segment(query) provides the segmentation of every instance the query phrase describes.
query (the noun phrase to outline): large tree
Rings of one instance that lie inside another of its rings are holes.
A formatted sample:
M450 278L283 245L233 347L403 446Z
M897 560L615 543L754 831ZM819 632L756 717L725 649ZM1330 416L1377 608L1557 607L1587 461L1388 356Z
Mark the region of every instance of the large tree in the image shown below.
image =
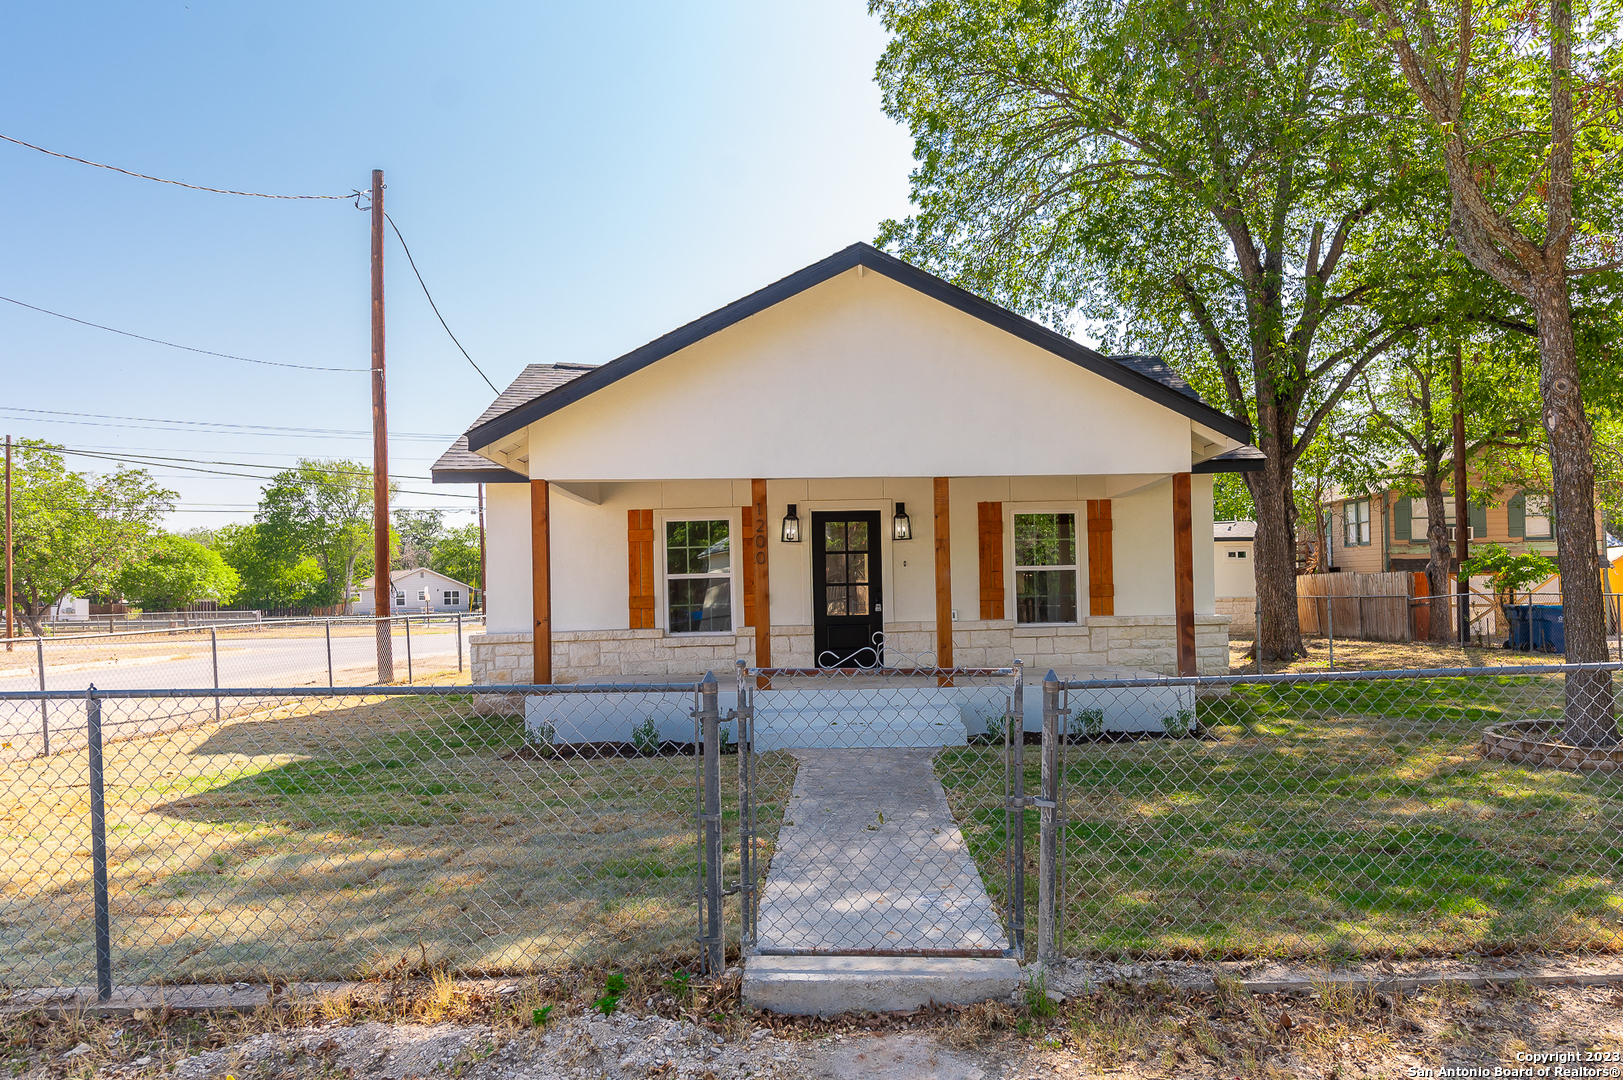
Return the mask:
M412 569L431 566L435 546L445 537L444 512L436 509L418 510L401 509L394 512L394 532L398 539L398 549L392 560L394 569Z
M156 536L148 555L124 567L113 583L113 588L127 600L149 610L178 611L200 601L231 602L241 589L241 578L218 552L193 539L173 534Z
M1343 50L1338 11L1326 0L870 0L893 36L877 70L887 112L912 130L918 164L911 180L917 215L882 227L880 242L1008 305L1062 324L1080 308L1106 322L1106 345L1146 345L1185 359L1202 357L1228 410L1251 424L1266 465L1245 477L1256 511L1255 563L1265 657L1286 659L1302 652L1295 594L1294 468L1366 366L1431 316L1425 306L1438 232L1413 198L1435 182L1416 166L1415 135L1393 104L1402 89L1388 69Z
M313 558L322 571L324 582L321 599L326 604L343 604L347 613L358 560L372 542L372 470L354 461L301 459L294 468L276 474L263 491L256 520L264 550L280 555L286 561L295 563L294 553Z
M242 604L271 610L311 606L318 602L324 588L324 577L317 561L290 545L269 542L258 524L227 524L214 531L211 545L240 578L241 587L236 599Z
M430 565L432 569L482 591L483 585L480 572L480 538L478 524L471 523L447 531L434 547Z
M1623 55L1617 0L1485 0L1368 0L1376 45L1390 52L1430 130L1431 158L1445 167L1451 202L1449 234L1470 263L1525 301L1536 323L1543 417L1551 466L1568 660L1591 663L1608 659L1594 516L1593 434L1584 399L1584 374L1572 317L1573 280L1598 277L1614 294L1619 284L1619 231L1623 224ZM1565 737L1581 745L1613 744L1617 738L1609 673L1591 672L1568 677Z
M14 450L13 497L14 601L25 623L36 635L42 632L41 618L66 595L105 590L126 565L143 557L153 541L158 520L173 508L176 493L158 486L144 469L120 467L111 473L99 475L72 471L47 443L26 439Z

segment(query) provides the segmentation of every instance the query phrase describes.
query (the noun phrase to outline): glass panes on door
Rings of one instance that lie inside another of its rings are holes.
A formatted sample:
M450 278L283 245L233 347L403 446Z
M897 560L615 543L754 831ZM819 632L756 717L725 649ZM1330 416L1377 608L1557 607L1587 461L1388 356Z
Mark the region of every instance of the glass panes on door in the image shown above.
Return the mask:
M871 561L869 525L861 521L830 521L824 523L824 594L825 614L831 616L863 616L870 613L870 571Z
M1077 619L1077 544L1076 515L1072 513L1015 514L1016 622L1023 623L1074 623Z
M730 524L726 519L674 521L666 522L667 630L673 633L732 631L731 602Z

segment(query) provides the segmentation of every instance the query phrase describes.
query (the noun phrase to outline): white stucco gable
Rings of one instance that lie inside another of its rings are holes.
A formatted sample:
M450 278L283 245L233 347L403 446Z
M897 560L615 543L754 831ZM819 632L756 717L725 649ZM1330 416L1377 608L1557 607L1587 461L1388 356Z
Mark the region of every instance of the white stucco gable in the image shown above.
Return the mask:
M1113 379L954 304L859 262L638 366L519 427L498 434L472 449L501 466L557 483L716 479L749 476L802 477L1159 474L1188 471L1194 463L1244 444L1189 414L1210 412L1213 425L1234 425L1192 398L1152 386L1173 404L1153 399L1112 370ZM1059 338L984 301L975 300L1010 323Z

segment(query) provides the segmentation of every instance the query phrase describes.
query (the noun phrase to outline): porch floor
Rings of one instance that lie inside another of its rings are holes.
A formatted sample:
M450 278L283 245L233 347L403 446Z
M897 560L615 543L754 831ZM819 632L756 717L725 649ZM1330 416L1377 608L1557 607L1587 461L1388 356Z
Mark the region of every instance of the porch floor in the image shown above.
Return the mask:
M757 933L760 951L811 950L834 952L869 950L932 952L970 950L999 953L1009 948L1005 934L933 770L934 749L797 749L798 771L761 899Z

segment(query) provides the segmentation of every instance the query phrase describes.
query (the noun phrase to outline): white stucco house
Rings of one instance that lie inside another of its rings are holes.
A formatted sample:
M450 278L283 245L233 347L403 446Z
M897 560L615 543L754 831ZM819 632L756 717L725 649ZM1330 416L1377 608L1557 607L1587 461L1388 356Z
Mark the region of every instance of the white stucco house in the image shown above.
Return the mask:
M1211 474L1259 466L1247 426L1203 401L1159 358L1104 355L865 244L854 245L603 365L531 364L433 467L434 482L488 484L486 632L470 644L476 683L525 683L727 672L738 658L760 667L896 664L1005 665L1020 656L1038 679L1050 666L1066 674L1110 667L1167 673L1227 672L1228 617L1216 610Z
M394 593L392 611L396 615L427 613L469 612L474 590L467 584L427 568L392 570L390 575ZM359 599L352 610L358 615L372 615L376 612L375 597L375 577L368 577L359 584Z
M1231 617L1230 631L1250 633L1254 631L1256 595L1254 561L1255 521L1219 521L1214 523L1214 580L1216 612Z

